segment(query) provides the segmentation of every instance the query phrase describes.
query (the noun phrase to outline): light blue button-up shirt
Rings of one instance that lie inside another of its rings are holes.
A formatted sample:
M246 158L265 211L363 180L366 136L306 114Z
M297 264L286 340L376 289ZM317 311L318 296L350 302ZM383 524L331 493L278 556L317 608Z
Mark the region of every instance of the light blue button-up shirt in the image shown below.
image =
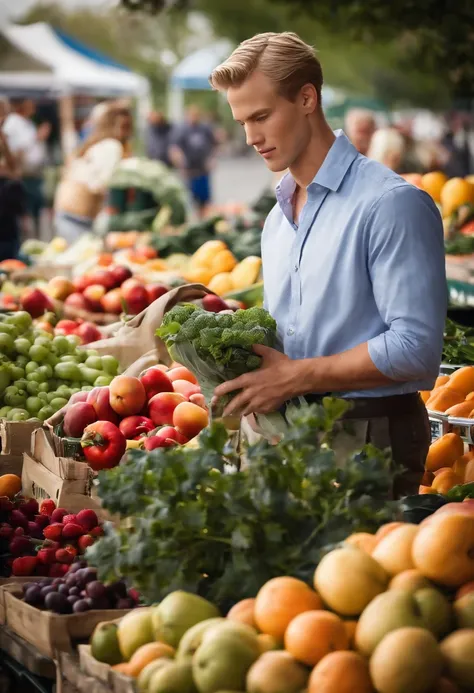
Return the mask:
M285 353L293 360L338 354L367 341L370 357L378 370L396 382L376 389L338 393L347 397L369 397L393 395L431 389L437 376L441 357L447 305L447 293L442 221L436 205L428 194L418 189L384 166L359 154L341 130L337 131L335 140L314 180L307 186L307 200L296 226L293 220L291 199L296 185L291 173L286 174L277 187L277 203L267 218L262 237L262 250L265 305L277 322Z

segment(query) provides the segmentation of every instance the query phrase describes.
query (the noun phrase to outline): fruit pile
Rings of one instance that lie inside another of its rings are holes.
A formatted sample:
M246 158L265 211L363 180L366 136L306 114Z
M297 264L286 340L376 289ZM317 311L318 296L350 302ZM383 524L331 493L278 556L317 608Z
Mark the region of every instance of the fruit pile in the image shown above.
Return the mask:
M0 518L1 573L3 577L35 575L57 577L64 575L70 564L104 533L95 512L90 509L84 509L75 514L61 508L57 508L51 499L44 500L40 506L35 499L22 497L19 493L21 489L21 480L15 475L8 474L0 477Z
M246 691L250 693L341 693L357 691L365 693L434 693L474 691L474 512L469 502L445 506L418 525L396 522L384 525L375 534L361 533L349 536L340 546L326 553L315 570L312 587L297 578L283 576L271 579L261 587L255 598L247 598L233 606L224 620L215 606L197 595L179 591L167 595L159 605L129 613L118 622L98 625L91 639L91 655L122 673L137 679L137 689L143 693L165 693L170 690L216 693L220 691Z
M437 379L434 387L432 391L423 391L420 393L426 405L427 409L443 413L449 416L461 418L474 418L474 366L465 366L454 371L451 375L440 375Z
M162 365L148 368L139 378L123 375L115 377L109 386L97 387L88 392L79 392L73 395L64 411L62 433L68 437L80 439L84 457L94 471L111 468L119 463L127 447L143 447L148 450L186 443L208 425L208 414L205 402L195 377L188 369L178 365L170 369ZM127 441L136 441L137 445L127 444Z
M99 357L98 351L78 348L80 338L74 335L55 335L33 326L31 315L25 311L0 316L0 351L3 357L0 369L0 417L13 421L23 421L34 417L44 421L66 405L72 395L82 390L91 390L94 385L99 386L108 384L118 372L118 361L112 356Z
M71 281L64 277L56 277L50 280L45 291L52 297L63 302L66 307L98 313L108 313L118 315L122 313L133 315L140 313L151 303L169 290L169 287L159 284L147 284L133 277L130 268L122 266L115 266L106 268L98 268L91 272L78 277Z
M474 450L464 451L464 442L456 432L451 432L442 436L431 444L425 464L425 471L419 493L432 493L445 494L455 487L462 484L471 484L474 480Z
M92 610L115 609L125 610L135 608L138 604L135 591L127 589L125 582L120 580L112 584L106 585L97 579L96 569L87 566L87 561L78 561L71 564L63 578L44 578L38 581L25 583L22 587L24 601L32 606L59 614L81 613Z

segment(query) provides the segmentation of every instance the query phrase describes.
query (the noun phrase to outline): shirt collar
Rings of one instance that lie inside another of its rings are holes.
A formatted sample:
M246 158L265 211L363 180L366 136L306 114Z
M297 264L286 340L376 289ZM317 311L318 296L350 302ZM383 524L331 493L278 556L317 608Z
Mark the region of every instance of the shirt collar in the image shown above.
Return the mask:
M334 132L336 137L313 181L308 185L307 189L314 185L319 185L332 191L337 192L350 166L359 153L349 140L342 130L338 130ZM293 194L296 185L291 173L287 172L276 187L277 200L281 203Z

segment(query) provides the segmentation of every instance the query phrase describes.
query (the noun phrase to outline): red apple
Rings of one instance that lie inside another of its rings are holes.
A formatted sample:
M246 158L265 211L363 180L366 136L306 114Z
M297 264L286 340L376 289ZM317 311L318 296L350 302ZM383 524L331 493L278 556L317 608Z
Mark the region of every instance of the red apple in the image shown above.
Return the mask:
M79 402L86 402L88 398L89 394L90 391L79 391L71 396L68 403L68 407Z
M201 393L197 394L193 394L189 396L189 401L201 407L207 411L208 409L204 395Z
M147 451L153 450L157 448L169 448L177 445L178 444L175 440L170 438L166 438L160 435L155 435L145 439L144 446Z
M23 293L21 297L21 307L30 314L33 318L37 318L44 314L47 311L54 311L54 307L48 296L40 290L35 288L35 289L27 288Z
M180 432L190 440L200 433L209 423L208 413L199 406L190 402L183 402L176 407L173 413L173 424L177 429Z
M85 427L97 421L96 413L93 406L87 402L78 402L67 407L63 425L65 435L75 438L80 438L82 435Z
M171 392L161 392L151 398L148 404L150 418L156 426L159 426L167 424L171 425L173 422L173 413L176 407L181 403L186 402L186 398L179 393Z
M64 305L73 308L81 310L88 310L88 304L85 298L82 293L75 292L69 295L65 300Z
M109 271L112 275L114 279L115 286L120 286L128 279L132 277L132 271L127 267L121 266L110 267Z
M156 300L169 291L169 288L164 285L160 284L151 284L145 286L148 296L149 302L151 303Z
M84 322L73 332L82 339L82 344L88 344L102 339L102 334L95 324L90 322Z
M216 295L212 294L208 294L203 297L202 302L202 307L206 310L212 312L218 313L223 310L227 310L230 308L227 304L223 299Z
M88 286L92 283L89 275L85 274L75 278L73 281L73 284L76 292L82 293L85 289Z
M115 377L109 387L110 391L110 405L115 412L123 417L129 416L140 413L146 402L146 392L144 386L138 378L123 375Z
M123 418L118 427L127 440L132 440L147 434L152 431L155 427L154 423L149 418L138 415L134 415Z
M188 442L188 439L173 426L166 425L157 430L155 435L158 436L171 439L177 442L182 445Z
M110 405L110 395L109 386L104 387L97 387L88 392L87 402L93 406L96 412L98 420L111 422L118 426L120 418Z
M199 385L195 385L187 380L181 379L173 381L173 390L183 395L188 399L193 395L200 394L201 392Z
M179 366L170 369L167 373L168 378L173 382L176 380L188 380L189 382L197 385L198 383L197 379L191 371L183 366Z
M102 307L101 300L106 292L104 286L99 284L93 284L85 288L83 295L87 303L90 310L96 312L102 312Z
M79 325L79 322L72 320L65 319L58 321L55 327L55 335L67 335L74 334Z
M148 400L160 392L173 392L173 385L165 373L157 367L151 367L144 371L139 377L145 389Z
M118 315L122 313L123 309L122 303L123 299L122 292L120 288L116 288L106 293L102 298L101 303L102 307L105 312Z
M101 285L107 291L108 291L116 287L116 282L112 272L106 269L97 269L90 274L90 279L92 284L97 285Z
M71 281L65 277L60 276L56 276L51 279L48 284L47 289L50 296L54 299L64 301L69 295L75 291L75 287Z
M149 304L148 294L144 285L133 279L130 279L125 281L121 288L124 301L127 307L127 313L135 315L143 311Z

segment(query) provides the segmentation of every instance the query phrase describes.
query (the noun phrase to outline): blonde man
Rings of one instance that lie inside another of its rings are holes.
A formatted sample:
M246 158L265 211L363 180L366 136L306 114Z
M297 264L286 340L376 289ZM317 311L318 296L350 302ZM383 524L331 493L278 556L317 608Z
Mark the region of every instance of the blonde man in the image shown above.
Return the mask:
M210 80L214 88L225 92L235 120L244 127L248 143L262 156L271 172L289 170L277 187L277 203L268 216L261 238L266 307L277 321L285 353L262 347L254 349L262 358L262 368L217 387L216 396L239 391L228 405L226 413L269 413L300 394L318 402L325 393L335 393L354 402L350 415L361 442L370 441L382 448L391 446L394 459L406 469L395 490L396 495L417 491L431 437L426 412L417 391L431 389L438 374L447 304L442 223L433 199L379 163L371 161L359 153L341 130L334 134L325 119L321 105L322 69L313 49L293 33L265 33L243 42L225 62L213 71Z

